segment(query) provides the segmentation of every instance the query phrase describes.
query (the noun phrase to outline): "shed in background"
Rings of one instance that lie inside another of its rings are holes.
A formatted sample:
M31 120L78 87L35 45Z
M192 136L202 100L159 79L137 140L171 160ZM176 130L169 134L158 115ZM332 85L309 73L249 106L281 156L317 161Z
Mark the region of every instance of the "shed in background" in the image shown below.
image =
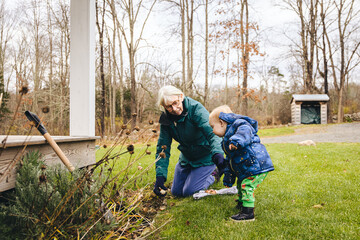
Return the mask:
M293 94L291 102L291 121L293 125L306 124L327 124L327 103L329 100L329 96L326 94Z

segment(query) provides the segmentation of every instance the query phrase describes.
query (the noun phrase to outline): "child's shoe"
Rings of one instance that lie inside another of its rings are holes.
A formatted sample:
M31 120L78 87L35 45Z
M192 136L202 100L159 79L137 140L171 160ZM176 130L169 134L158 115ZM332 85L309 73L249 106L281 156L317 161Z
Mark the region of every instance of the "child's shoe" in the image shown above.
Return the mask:
M248 207L242 207L241 211L238 214L231 216L231 220L236 221L254 221L255 219L254 212L254 208Z

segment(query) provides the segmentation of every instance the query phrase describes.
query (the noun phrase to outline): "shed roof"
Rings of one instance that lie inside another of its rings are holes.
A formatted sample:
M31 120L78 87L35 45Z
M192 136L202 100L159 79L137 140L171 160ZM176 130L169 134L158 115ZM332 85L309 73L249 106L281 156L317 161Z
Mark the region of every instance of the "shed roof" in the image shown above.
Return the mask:
M291 102L294 101L329 101L329 96L326 94L293 94Z

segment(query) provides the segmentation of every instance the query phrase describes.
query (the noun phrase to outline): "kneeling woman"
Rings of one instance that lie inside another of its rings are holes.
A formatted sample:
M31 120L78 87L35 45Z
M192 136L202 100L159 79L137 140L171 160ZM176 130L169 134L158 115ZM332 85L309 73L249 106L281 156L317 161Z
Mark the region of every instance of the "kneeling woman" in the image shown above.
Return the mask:
M191 195L196 192L207 188L216 181L212 175L217 165L220 172L224 167L224 161L223 152L221 148L221 139L214 134L209 124L209 113L202 104L194 100L189 97L185 97L182 91L172 86L164 86L159 90L158 97L158 102L159 106L163 111L159 121L160 125L160 133L157 145L157 149L156 158L165 147L166 157L159 159L156 163L156 181L154 191L158 196L162 196L161 189L166 189L164 183L167 179L168 169L172 139L176 140L179 144L178 148L181 152L177 163L175 169L173 182L171 190L172 194L179 197Z

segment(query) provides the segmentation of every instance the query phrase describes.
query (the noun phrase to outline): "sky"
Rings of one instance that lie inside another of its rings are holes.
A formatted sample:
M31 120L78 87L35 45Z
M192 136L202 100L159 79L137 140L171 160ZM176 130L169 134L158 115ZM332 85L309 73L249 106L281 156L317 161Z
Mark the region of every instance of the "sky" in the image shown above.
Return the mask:
M262 39L260 42L260 51L266 54L266 60L262 59L268 67L274 65L280 68L280 70L286 76L285 72L287 67L288 59L284 57L290 40L283 34L284 29L286 29L290 23L293 23L297 21L296 14L277 5L283 1L279 0L257 0L250 3L250 18L256 21L260 28L260 34L262 35ZM168 60L168 62L175 62L180 59L181 49L180 50L179 38L168 39L163 36L169 33L169 29L174 27L178 20L175 14L164 15L163 8L156 8L149 20L148 25L146 35L156 38L154 42L158 43L156 47L161 55L164 49L167 54L161 56ZM253 74L249 82L250 87L259 88L260 84L259 76ZM225 85L225 81L221 78L217 77L212 83L214 85ZM204 79L201 71L196 75L197 79L196 83L203 84ZM263 66L264 62L258 62L252 66L258 68ZM199 10L197 18L203 19L204 17ZM204 54L202 50L197 49L201 56ZM230 84L237 84L234 79ZM176 51L174 50L174 46L177 46ZM177 54L169 54L174 52Z
M289 55L289 45L291 41L285 35L285 33L295 39L299 38L294 27L298 21L298 17L294 12L284 8L284 0L258 0L254 1L249 1L250 10L250 18L258 23L260 29L259 32L261 34L260 51L267 55L263 58L252 63L252 68L257 70L265 65L266 67L274 66L278 67L283 74L285 81L289 76L287 68L290 61L287 55ZM149 60L159 61L159 64L168 64L169 68L174 67L176 72L181 70L181 46L179 36L170 32L175 26L178 21L176 14L164 10L164 5L157 4L151 14L145 29L144 39L147 39L147 43L151 47L145 47L140 50L141 58ZM204 81L203 66L203 62L198 70L196 65L195 73L196 83L202 85ZM260 79L258 74L252 74L252 78L249 81L249 86L255 88L259 88L260 84ZM196 57L203 59L204 52L203 47L203 41L198 41L194 44L199 44L196 49ZM224 85L224 78L218 77L212 80L212 85ZM6 4L13 7L17 1L11 0L5 0ZM203 19L200 10L196 18ZM199 24L194 27L200 28L204 27ZM235 79L231 84L236 84ZM31 0L20 0L25 2Z
M285 50L283 43L288 40L284 37L281 31L284 29L286 24L294 20L294 13L285 10L276 5L282 0L258 0L250 2L250 18L255 20L259 25L261 34L268 39L260 42L260 51L267 53L266 61L272 62L269 65L277 65L285 72L286 63L285 59L279 58ZM177 15L168 11L164 11L164 4L159 4L159 0L151 14L145 29L144 38L151 47L144 51L138 51L142 53L142 58L157 59L175 67L180 71L181 67L180 59L181 47L179 36L175 35L170 32L175 28L178 21ZM203 67L204 63L202 62L201 66L195 74L196 83L202 85L204 81ZM203 59L204 52L203 47L203 41L199 41L194 44L201 44L196 49L196 57ZM6 5L13 9L19 2L30 2L30 0L5 0ZM225 85L222 78L213 79L212 85ZM250 82L250 87L259 87L259 82L254 79ZM198 11L196 18L203 22L203 18L202 11ZM199 24L195 24L195 28L204 28ZM174 37L169 38L170 35Z

